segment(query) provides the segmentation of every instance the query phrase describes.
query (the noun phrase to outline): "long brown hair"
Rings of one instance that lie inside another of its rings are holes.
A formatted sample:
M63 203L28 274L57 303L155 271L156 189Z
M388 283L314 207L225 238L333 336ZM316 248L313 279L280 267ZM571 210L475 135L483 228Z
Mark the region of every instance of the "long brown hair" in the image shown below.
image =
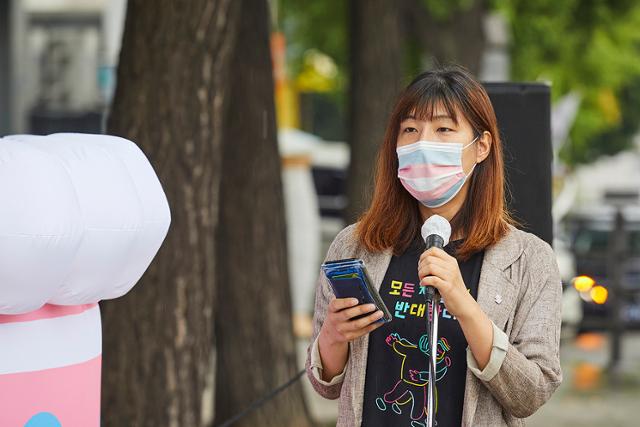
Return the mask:
M476 166L470 178L469 188L464 203L451 221L452 229L466 236L455 254L461 259L467 259L474 253L493 245L507 233L509 224L515 223L506 208L504 169L502 147L494 109L484 88L468 71L458 66L449 66L425 72L416 77L401 93L392 111L378 155L373 198L369 208L360 219L357 228L358 241L369 251L378 252L391 247L395 255L400 255L419 238L422 221L417 201L404 188L397 177L398 165L396 146L401 122L410 115L426 120L431 120L437 107L444 108L456 123L458 114L462 114L478 134L488 131L493 138L488 156Z

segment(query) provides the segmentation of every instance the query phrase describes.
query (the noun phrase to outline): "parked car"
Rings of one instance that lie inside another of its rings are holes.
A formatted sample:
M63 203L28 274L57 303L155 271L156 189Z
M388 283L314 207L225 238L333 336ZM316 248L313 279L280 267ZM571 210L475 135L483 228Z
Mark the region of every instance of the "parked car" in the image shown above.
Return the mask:
M610 244L614 223L615 211L612 207L603 206L596 208L584 208L569 215L565 222L570 238L570 246L575 258L576 275L570 283L579 294L582 300L583 316L579 330L599 330L608 328L611 311L611 302L610 293L612 292L609 272ZM640 328L640 206L627 206L623 210L627 240L626 244L627 250L625 259L620 260L619 268L623 268L623 277L620 293L620 315L624 328Z

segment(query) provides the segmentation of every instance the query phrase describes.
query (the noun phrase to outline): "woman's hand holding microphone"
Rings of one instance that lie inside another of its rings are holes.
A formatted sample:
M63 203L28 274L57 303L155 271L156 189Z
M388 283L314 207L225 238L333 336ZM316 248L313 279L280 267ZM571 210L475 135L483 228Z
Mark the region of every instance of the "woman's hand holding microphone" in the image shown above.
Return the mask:
M464 282L456 259L448 254L442 249L435 247L431 247L422 253L418 263L418 274L421 286L432 286L437 289L444 301L445 306L449 312L458 318L462 318L470 316L476 308L477 304L469 292Z
M418 263L418 273L421 286L434 286L440 294L447 310L457 318L470 348L479 368L483 370L490 360L493 339L493 327L491 321L467 289L463 279L456 259L438 247L433 247L423 252Z

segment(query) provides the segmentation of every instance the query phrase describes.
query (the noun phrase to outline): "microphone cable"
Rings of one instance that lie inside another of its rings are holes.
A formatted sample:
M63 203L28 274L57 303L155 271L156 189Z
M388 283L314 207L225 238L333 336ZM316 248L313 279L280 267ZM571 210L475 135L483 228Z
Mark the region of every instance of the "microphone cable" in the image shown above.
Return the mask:
M297 381L306 373L306 369L302 369L293 377L285 383L279 386L267 394L253 401L250 405L240 412L216 427L229 427L252 412L259 408Z

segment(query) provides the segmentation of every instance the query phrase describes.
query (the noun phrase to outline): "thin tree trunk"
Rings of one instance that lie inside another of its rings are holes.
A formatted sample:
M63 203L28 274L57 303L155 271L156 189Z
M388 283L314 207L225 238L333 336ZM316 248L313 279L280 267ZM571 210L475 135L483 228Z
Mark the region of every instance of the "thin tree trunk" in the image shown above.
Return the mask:
M295 344L292 331L291 306L287 268L286 238L280 160L277 145L272 69L269 47L268 13L266 1L243 0L243 17L233 61L229 91L230 102L224 133L225 137L222 168L221 215L218 242L218 304L215 313L215 331L217 343L216 425L238 413L252 402L293 377L297 371ZM287 427L311 426L303 400L301 383L297 382L262 408L238 422L235 426Z
M404 57L403 53L402 32L400 25L400 9L396 2L385 0L350 0L350 50L351 62L350 73L349 140L351 147L351 160L347 188L349 203L344 216L347 222L353 222L360 216L368 204L369 196L372 192L372 180L377 151L382 141L390 110L403 83L402 74Z
M487 0L475 0L457 10L452 10L447 18L443 19L434 18L425 7L423 0L407 0L404 9L404 21L412 34L420 43L425 55L440 64L454 63L465 66L474 74L479 74L486 45L486 36L484 30L483 21L488 9Z
M109 133L124 136L136 142L148 156L162 182L172 210L172 224L168 237L152 265L141 281L127 297L102 304L104 320L103 426L205 426L211 424L214 386L213 317L216 271L214 238L217 227L225 102L228 98L229 72L240 16L238 2L230 0L147 1L129 0L118 74L118 84L108 124Z

